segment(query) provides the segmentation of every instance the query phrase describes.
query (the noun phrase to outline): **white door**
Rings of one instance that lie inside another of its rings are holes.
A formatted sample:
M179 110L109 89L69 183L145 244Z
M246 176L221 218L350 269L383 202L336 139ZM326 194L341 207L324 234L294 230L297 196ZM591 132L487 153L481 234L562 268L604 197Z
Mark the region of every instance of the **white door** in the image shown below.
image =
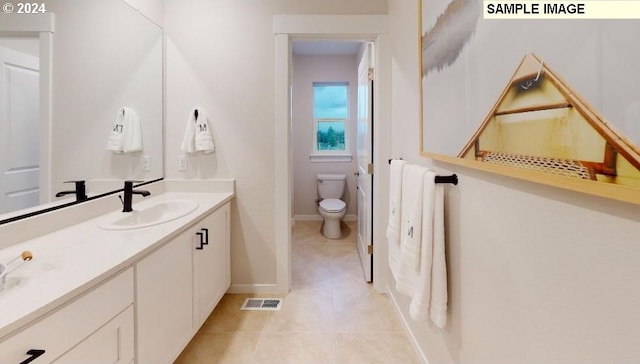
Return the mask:
M372 271L373 257L371 253L373 248L372 231L372 214L373 210L372 187L372 168L373 164L372 141L373 133L372 129L373 113L373 64L372 60L373 50L373 44L368 42L358 67L358 108L357 131L357 158L358 170L355 174L358 176L357 189L358 249L365 277L367 282L372 282Z
M31 207L39 204L39 61L38 57L22 53L6 48L0 47L0 213Z

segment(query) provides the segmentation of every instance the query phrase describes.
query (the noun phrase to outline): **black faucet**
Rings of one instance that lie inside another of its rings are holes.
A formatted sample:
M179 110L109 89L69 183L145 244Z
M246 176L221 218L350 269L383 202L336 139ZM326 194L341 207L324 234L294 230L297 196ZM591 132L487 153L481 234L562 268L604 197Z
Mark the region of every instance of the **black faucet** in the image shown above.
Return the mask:
M133 211L132 206L132 198L133 194L139 194L145 197L150 195L150 192L145 190L133 190L133 183L141 182L143 181L133 181L129 180L124 182L124 199L122 200L123 206L123 212L129 212Z
M66 181L63 183L75 183L75 190L69 191L63 191L56 193L55 197L60 197L64 196L68 194L75 194L76 196L76 201L83 201L87 200L85 180L80 180L82 181Z

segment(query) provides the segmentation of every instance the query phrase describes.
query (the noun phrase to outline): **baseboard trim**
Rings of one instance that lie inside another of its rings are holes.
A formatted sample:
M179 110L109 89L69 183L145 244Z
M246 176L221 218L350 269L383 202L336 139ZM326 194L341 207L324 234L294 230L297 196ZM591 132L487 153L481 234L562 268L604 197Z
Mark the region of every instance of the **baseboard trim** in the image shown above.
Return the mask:
M322 215L296 215L293 217L293 221L323 221L323 219ZM344 221L357 221L357 215L353 215L349 214L342 219Z
M387 290L387 294L397 315L401 322L401 324L413 348L422 364L429 364L425 354L420 347L416 338L409 326L404 315L403 315L392 289L388 287Z
M233 294L276 294L280 293L277 284L232 284L226 293Z

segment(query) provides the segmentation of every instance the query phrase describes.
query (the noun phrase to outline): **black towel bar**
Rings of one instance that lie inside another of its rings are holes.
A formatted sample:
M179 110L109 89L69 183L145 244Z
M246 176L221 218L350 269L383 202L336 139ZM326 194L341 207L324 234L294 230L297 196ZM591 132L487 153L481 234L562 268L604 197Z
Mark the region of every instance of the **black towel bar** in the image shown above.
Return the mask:
M459 184L458 183L458 178L456 174L453 174L449 176L436 176L434 182L437 183L449 183L455 185ZM389 159L388 161L390 165L393 159ZM403 158L399 158L400 160Z

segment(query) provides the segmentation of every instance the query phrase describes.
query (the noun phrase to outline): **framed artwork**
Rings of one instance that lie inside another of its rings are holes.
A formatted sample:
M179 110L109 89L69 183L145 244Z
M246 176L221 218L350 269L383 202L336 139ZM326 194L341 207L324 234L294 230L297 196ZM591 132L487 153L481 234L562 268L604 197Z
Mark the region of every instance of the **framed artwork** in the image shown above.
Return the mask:
M419 40L421 93L421 154L427 157L510 176L634 203L640 204L640 91L636 84L640 80L635 69L640 62L640 50L629 45L640 31L640 22L604 20L544 20L528 19L508 20L482 19L482 0L419 0L420 28Z

